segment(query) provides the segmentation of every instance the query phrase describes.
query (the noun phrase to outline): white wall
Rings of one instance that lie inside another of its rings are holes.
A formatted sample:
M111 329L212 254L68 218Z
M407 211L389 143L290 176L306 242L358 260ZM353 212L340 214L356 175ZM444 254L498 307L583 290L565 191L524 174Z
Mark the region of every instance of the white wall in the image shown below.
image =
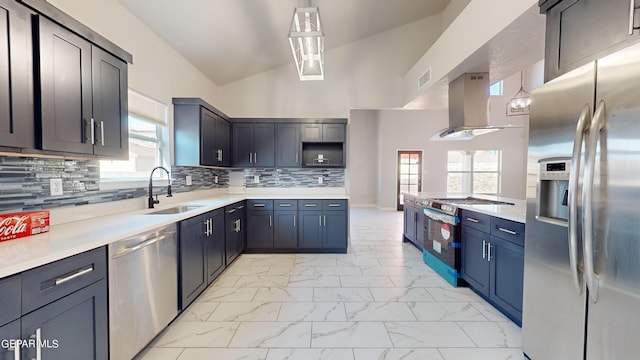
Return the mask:
M526 160L528 141L528 116L506 116L506 104L520 88L520 72L504 79L504 95L491 98L490 124L508 124L522 126L518 128L501 130L497 132L480 136L468 141L430 141L431 136L448 125L448 110L352 110L349 122L350 131L348 141L351 145L349 155L349 192L351 196L351 203L356 206L364 206L373 204L382 209L394 209L396 198L397 150L423 150L423 175L422 190L426 192L445 192L447 188L446 178L447 152L451 150L502 150L502 173L501 196L519 199L525 199L526 175ZM529 92L543 83L543 62L541 61L524 69L524 88ZM378 162L369 161L372 150L377 145ZM373 194L374 187L378 191Z
M441 31L441 15L435 15L371 37L330 50L325 53L325 80L299 82L293 63L224 86L220 89L231 115L238 117L348 117L351 108L367 108L374 109L403 106L401 90L402 86L402 77L435 40ZM330 44L331 39L327 38L325 43Z
M442 14L443 18L442 17L442 22L443 32L453 21L464 9L470 2L472 0L451 0L449 4L445 9Z

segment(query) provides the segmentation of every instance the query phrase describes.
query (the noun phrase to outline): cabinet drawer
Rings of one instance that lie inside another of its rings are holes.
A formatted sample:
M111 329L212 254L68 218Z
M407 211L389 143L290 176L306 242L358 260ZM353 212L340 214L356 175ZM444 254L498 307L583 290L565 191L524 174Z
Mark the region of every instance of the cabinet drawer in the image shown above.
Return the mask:
M87 286L106 277L106 252L105 247L96 249L29 270L22 274L22 315L27 313Z
M492 235L519 245L524 246L524 242L525 224L509 220L493 217L491 219L491 229L490 233Z
M21 314L21 275L17 274L0 280L0 299L0 318L0 326L19 318Z
M274 201L272 200L263 200L249 199L251 200L247 200L247 210L273 210Z
M488 233L490 232L490 220L492 218L488 215L466 210L462 210L460 214L461 220L461 225L469 226L481 231Z
M314 200L306 199L304 200L298 200L298 208L300 211L311 210L322 210L323 204L322 200Z
M338 200L323 200L323 210L346 210L347 208L347 200L344 200L340 199Z
M287 200L274 200L274 209L277 210L297 210L298 204L298 200L289 199Z

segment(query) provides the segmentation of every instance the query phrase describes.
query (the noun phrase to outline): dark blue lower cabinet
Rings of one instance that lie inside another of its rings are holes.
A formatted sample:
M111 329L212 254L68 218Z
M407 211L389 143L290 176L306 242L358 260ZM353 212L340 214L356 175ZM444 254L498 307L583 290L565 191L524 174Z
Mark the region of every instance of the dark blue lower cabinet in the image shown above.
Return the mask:
M205 246L207 256L206 260L207 274L207 283L209 284L225 269L225 233L224 212L222 209L211 212L209 218L211 222L211 227L209 236L206 237Z
M180 271L179 282L179 308L183 310L205 289L208 284L206 269L205 244L206 238L206 221L210 218L204 214L180 222L179 227L179 267Z
M15 355L15 351L21 351L19 348L16 350L16 343L11 341L21 339L21 323L20 318L2 326L0 326L0 341L3 341L5 343L0 344L0 360L12 360L16 359Z
M21 318L22 339L37 339L39 345L42 359L89 360L108 360L108 326L107 287L106 279L103 279L34 311ZM22 359L36 359L37 348L27 347L23 348Z
M293 210L294 211L274 211L274 248L281 249L294 249L298 247L298 229L297 216L298 212Z
M461 232L462 252L462 263L461 272L465 281L478 292L488 297L490 292L489 290L490 276L490 264L487 260L487 245L490 239L490 235L467 226L462 226Z
M323 239L323 248L342 249L346 249L347 245L347 215L346 211L325 211L323 215L323 226L324 230Z
M247 211L247 236L246 249L269 249L274 247L273 220L273 211Z
M522 312L523 290L524 254L524 249L523 247L501 239L491 236L491 257L492 255L490 278L491 276L491 284L490 299L498 305L513 318L521 322Z
M298 248L322 248L323 240L323 235L322 218L323 212L315 210L299 211L300 222L298 240Z

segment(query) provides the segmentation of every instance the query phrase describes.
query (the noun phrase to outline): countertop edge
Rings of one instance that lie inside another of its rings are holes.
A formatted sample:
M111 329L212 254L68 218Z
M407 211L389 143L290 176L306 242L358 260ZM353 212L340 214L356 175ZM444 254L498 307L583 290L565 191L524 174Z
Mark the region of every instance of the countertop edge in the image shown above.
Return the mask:
M0 242L0 279L53 262L158 228L165 226L224 207L239 201L254 199L349 199L349 195L329 194L248 194L232 194L206 199L192 200L160 206L155 209L136 210L114 215L110 215L75 221L52 226L50 231L46 233L14 240ZM197 208L177 214L165 215L147 215L151 212L182 205L202 205Z

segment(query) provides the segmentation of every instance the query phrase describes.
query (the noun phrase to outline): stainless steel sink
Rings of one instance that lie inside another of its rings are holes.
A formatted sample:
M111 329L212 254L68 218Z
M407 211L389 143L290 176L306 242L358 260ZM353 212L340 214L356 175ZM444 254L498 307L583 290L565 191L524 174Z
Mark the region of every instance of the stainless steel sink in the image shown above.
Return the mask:
M191 205L187 206L178 206L161 210L154 211L152 212L146 213L146 215L161 215L176 214L185 212L197 209L198 208L203 207L200 205Z

